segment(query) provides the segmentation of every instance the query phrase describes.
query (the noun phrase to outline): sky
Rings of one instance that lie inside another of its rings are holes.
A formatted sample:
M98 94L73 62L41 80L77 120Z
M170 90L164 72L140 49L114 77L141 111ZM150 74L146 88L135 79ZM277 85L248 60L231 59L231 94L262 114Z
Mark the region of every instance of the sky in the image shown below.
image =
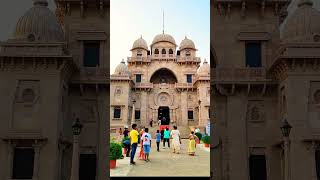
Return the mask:
M172 35L175 39L178 46L186 34L188 38L193 40L198 50L198 56L209 61L209 26L210 28L209 20L210 16L209 9L210 9L209 0L125 0L111 0L111 61L110 63L112 73L115 67L122 59L126 59L130 54L130 50L135 39L139 38L142 34L149 46L154 36L162 32L162 13L165 12L165 33ZM11 37L13 31L18 20L27 10L33 6L33 0L0 0L0 41L4 41ZM289 8L289 16L296 7L296 5L299 0L293 0ZM54 11L55 7L54 0L48 0L50 9ZM314 7L320 10L320 0L314 0Z
M187 38L193 40L197 49L197 56L203 60L205 57L210 63L210 0L196 0L192 1L180 0L111 0L110 5L111 12L110 17L110 57L111 55L110 69L112 74L116 66L120 63L122 59L126 59L131 56L131 50L134 41L142 36L146 40L149 47L149 49L153 39L157 34L162 33L163 27L163 18L164 20L164 32L173 36L173 37L179 47L181 41L187 36Z

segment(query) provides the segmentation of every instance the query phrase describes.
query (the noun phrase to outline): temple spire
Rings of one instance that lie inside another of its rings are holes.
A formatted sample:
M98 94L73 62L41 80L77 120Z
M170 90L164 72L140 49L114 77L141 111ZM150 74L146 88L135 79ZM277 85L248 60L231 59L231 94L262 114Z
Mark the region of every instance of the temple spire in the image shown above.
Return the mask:
M164 33L164 9L163 11L163 35Z

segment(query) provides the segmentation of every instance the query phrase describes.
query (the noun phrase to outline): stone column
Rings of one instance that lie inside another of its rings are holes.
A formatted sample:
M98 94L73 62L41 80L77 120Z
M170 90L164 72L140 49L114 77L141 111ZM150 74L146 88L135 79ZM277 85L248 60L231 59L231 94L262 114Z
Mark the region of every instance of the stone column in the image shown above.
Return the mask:
M34 155L34 163L33 176L33 180L38 180L39 178L39 167L40 161L39 163L40 153L40 145L33 145L35 154Z
M285 169L284 175L285 180L290 180L290 169L289 164L290 166L289 157L289 139L288 137L284 137L283 147L284 151L284 164L285 168L284 171Z
M201 113L201 101L199 101L199 109L198 107L199 112L197 113L199 113L199 117L198 126L202 127L200 126L202 126Z
M135 104L133 103L132 107L132 111L131 124L134 124L135 122Z
M79 135L74 135L73 138L74 138L73 141L73 146L72 163L71 172L71 176L70 180L79 180Z
M169 110L170 116L170 124L168 125L173 124L173 109L171 109Z
M8 156L7 161L8 166L7 169L7 179L11 179L12 177L12 170L13 162L14 150L15 146L13 143L12 145L10 141L8 144L8 152L7 156L8 154L7 158Z
M313 166L310 167L312 167L311 169L312 171L311 170L312 175L312 179L310 180L317 180L316 164L315 154L316 152L316 148L318 147L318 143L312 142L312 144L309 151L310 151L310 154L312 161Z

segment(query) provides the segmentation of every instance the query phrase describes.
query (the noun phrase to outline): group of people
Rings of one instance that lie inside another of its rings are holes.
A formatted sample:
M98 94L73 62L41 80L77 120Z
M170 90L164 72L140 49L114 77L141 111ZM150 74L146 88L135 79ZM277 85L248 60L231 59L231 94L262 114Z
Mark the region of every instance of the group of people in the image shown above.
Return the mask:
M130 162L131 166L136 164L134 160L135 155L139 143L140 147L139 159L144 160L147 162L151 162L149 158L151 147L152 141L152 137L149 132L149 128L142 128L140 132L138 131L137 124L133 124L130 132L126 126L123 133L124 137L128 137L131 138L123 142L125 148L127 149L126 155L128 158L130 153ZM176 126L173 126L173 130L170 131L168 127L162 133L158 129L155 135L155 139L158 153L160 150L160 144L163 140L163 147L165 150L167 144L170 149L170 139L172 139L171 143L172 145L173 153L179 154L181 149L181 143L182 145L180 133ZM194 156L196 149L196 141L197 137L192 130L189 136L188 150L188 154ZM131 149L131 154L130 152Z

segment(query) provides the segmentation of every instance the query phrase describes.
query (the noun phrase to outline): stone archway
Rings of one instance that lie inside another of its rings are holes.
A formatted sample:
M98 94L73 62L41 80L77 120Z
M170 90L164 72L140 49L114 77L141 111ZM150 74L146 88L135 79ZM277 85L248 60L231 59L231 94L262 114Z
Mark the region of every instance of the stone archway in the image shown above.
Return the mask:
M178 82L176 75L169 69L165 68L161 68L157 70L152 74L152 75L150 79L150 82L156 84L166 83L169 84L173 84Z

